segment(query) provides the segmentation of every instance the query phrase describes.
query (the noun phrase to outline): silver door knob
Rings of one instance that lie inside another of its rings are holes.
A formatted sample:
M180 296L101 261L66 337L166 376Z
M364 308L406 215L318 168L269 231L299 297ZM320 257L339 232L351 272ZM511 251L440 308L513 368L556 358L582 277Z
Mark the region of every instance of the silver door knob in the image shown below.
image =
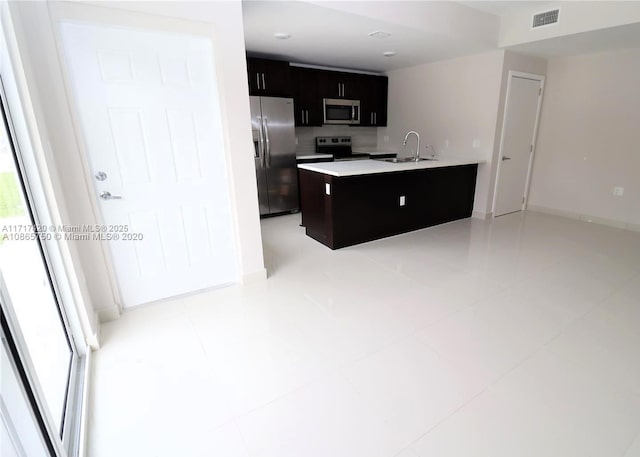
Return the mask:
M99 196L104 200L122 199L122 196L116 196L107 191L104 191L100 192Z
M106 173L102 171L98 171L94 176L95 176L96 180L100 181L104 181L107 179L107 175Z
M503 161L511 160L511 157L503 156L502 158L502 162Z

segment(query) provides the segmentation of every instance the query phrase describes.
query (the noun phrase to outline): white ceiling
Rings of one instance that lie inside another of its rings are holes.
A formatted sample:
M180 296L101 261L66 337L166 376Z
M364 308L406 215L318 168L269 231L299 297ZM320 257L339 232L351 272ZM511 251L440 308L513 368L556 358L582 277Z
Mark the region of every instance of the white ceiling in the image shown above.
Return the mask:
M498 49L498 35L501 16L522 12L528 14L537 6L544 9L555 3L547 1L382 1L378 0L352 1L295 1L246 0L242 2L246 47L250 54L278 58L294 62L348 69L381 72ZM640 47L640 23L559 37L515 46L507 48L522 53L546 57L576 54L628 47ZM382 39L372 38L367 35L375 31L386 31L392 36ZM279 40L272 35L277 32L285 32L292 36L286 40ZM384 51L396 51L395 57L383 57Z
M371 4L372 14L367 16L342 9L343 4L333 3L282 1L243 1L243 13L246 47L249 53L283 58L295 62L379 72L496 49L497 43L497 18L486 13L457 5L476 18L481 29L478 34L464 37L462 32L447 34L430 25L426 17L429 13L423 8L433 8L437 2L361 2ZM374 11L381 11L384 5L392 5L396 12L405 13L403 23L398 23L398 17L393 20L380 20ZM369 33L380 30L391 33L390 37L382 39L368 37ZM278 40L272 35L276 32L285 32L292 36L287 40ZM383 51L394 51L398 54L393 57L383 57ZM443 28L456 32L455 25L443 23ZM487 24L492 27L492 38L486 39ZM420 20L421 14L425 17L424 21Z

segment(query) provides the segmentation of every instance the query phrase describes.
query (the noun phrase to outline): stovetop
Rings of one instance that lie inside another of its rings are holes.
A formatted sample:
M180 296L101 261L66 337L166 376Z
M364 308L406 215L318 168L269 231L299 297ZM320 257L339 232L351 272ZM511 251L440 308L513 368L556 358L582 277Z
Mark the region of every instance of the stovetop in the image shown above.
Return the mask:
M332 154L334 156L334 160L363 160L369 158L369 154L363 153L353 153L351 145L351 137L345 136L335 136L331 137L316 137L316 153Z

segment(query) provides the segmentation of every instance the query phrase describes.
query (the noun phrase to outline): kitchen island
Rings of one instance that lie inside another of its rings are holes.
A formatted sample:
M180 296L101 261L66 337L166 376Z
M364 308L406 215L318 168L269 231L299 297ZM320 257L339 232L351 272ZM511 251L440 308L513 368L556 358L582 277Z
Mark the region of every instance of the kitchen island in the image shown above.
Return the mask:
M480 160L458 159L440 159L436 161L394 163L372 160L299 164L302 222L308 235L332 249L336 249L456 220L470 217L472 213L478 164L484 162Z

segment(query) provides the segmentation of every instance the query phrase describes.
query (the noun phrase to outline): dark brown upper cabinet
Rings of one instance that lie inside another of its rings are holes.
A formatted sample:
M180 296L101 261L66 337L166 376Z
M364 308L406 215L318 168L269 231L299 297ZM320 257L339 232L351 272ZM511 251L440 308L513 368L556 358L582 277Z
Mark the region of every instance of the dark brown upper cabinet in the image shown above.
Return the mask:
M318 70L320 77L320 94L322 98L330 98L351 99L355 100L359 99L361 94L360 75L352 73L322 70Z
M251 58L247 58L249 91L250 95L254 95L284 97L291 97L293 93L291 78L290 67L288 62L267 59Z
M387 102L388 80L387 76L376 76L362 75L361 84L361 94L360 98L361 106L361 126L387 126Z
M247 61L250 95L294 97L295 126L322 126L324 117L323 112L323 98L338 98L360 101L361 117L360 126L387 126L387 116L388 78L383 76L344 72L304 67L292 66L287 62L255 58L248 58Z
M323 105L322 98L319 94L319 82L320 76L318 70L309 68L291 66L291 73L293 88L295 126L322 126L323 120Z

